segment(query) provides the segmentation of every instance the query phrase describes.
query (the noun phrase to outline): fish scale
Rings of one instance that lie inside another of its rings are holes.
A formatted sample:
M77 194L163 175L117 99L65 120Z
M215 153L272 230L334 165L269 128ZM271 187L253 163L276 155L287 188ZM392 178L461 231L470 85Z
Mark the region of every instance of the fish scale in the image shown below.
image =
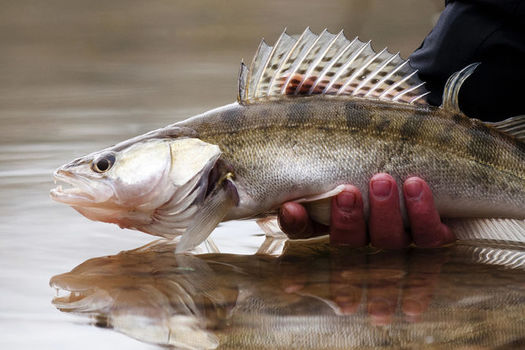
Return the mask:
M466 199L483 212L476 215L485 216L498 208L503 208L498 216L520 215L521 211L509 212L509 207L523 208L525 195L525 177L524 154L511 137L497 132L463 116L461 122L445 111L437 108L412 106L362 100L352 100L329 97L302 97L271 103L259 103L245 106L234 104L218 112L212 112L179 124L197 131L200 139L219 146L223 152L223 158L234 167L238 185L265 210L271 210L283 202L303 197L305 188L311 194L326 192L339 184L351 183L363 190L365 202L369 177L378 172L389 172L400 184L409 176L419 176L428 181L435 194L437 207L448 216L458 212L465 215L468 208L459 207L447 202ZM443 133L451 134L447 142L443 143ZM492 147L472 146L483 142Z

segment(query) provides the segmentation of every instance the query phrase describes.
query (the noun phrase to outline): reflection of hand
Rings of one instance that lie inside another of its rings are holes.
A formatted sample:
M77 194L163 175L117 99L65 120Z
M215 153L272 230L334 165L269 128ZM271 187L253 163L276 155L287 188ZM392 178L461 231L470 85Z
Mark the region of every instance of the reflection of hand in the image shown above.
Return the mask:
M307 271L293 263L281 262L281 284L285 293L306 297L314 297L325 301L341 314L348 315L356 313L360 308L366 311L372 324L379 325L391 324L397 308L401 311L407 321L416 323L429 306L442 266L447 260L446 251L423 251L412 250L407 254L400 254L393 251L370 255L358 254L331 256L325 268L330 270L326 277L320 270L320 266Z
M298 203L290 202L283 204L279 214L279 223L283 231L291 238L306 238L325 233L329 230L331 243L358 247L365 246L369 241L377 248L396 249L405 247L413 241L419 247L437 247L454 241L455 237L449 228L441 222L438 212L435 208L432 193L427 183L419 177L413 177L406 180L403 187L404 198L410 223L412 237L410 238L404 227L399 204L399 197L395 180L388 174L376 174L370 181L369 189L370 217L368 223L369 240L367 236L366 224L363 213L363 203L360 191L352 185L347 185L343 191L332 199L331 224L329 229L309 219L306 209Z

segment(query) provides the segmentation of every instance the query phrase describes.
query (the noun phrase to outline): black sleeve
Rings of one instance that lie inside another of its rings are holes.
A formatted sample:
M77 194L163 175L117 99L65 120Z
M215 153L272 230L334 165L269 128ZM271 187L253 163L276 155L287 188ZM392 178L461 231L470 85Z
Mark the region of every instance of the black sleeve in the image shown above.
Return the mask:
M447 1L447 5L436 25L416 51L410 57L410 64L419 71L420 78L427 83L427 87L431 92L427 101L434 105L440 105L444 85L449 76L473 62L482 63L463 85L459 95L460 107L468 116L490 121L502 120L508 117L525 114L525 0L465 0L463 1Z

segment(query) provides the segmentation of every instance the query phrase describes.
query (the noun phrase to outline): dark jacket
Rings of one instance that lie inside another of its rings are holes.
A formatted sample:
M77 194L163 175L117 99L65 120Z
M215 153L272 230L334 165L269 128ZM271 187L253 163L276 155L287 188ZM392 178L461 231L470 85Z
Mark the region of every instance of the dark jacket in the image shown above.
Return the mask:
M482 63L463 85L459 98L461 110L469 116L489 121L501 120L512 116L525 114L525 0L457 0L448 2L436 25L425 39L422 44L410 57L410 64L419 71L420 78L427 83L427 88L433 92L429 96L429 103L436 105L440 105L444 84L450 75L473 62Z

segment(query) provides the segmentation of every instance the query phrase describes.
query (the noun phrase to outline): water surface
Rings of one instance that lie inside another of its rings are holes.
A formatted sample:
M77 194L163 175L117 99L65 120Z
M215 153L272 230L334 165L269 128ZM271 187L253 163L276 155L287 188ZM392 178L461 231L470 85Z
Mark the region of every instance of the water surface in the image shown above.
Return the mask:
M176 244L159 241L134 250L88 260L66 273L53 277L50 284L58 291L52 303L63 312L84 316L88 322L99 327L108 328L144 342L193 349L350 349L402 348L433 349L464 348L470 349L519 348L525 346L525 284L523 278L525 250L521 248L457 245L453 247L430 250L408 249L401 252L381 252L370 249L354 250L330 247L327 243L288 242L280 256L215 254L177 255L173 253Z

